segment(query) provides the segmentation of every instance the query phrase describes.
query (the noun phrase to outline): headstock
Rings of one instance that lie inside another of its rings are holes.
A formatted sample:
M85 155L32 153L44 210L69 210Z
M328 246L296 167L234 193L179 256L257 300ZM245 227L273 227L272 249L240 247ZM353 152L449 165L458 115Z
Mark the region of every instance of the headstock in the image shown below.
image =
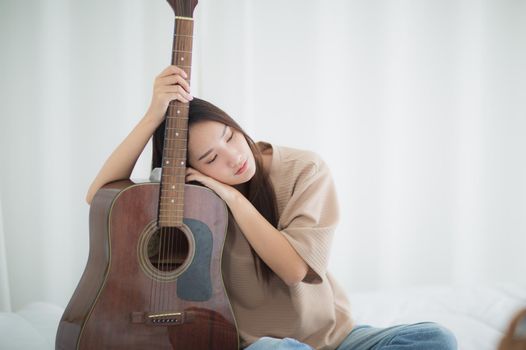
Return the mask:
M197 6L198 0L167 0L167 1L173 9L175 16L180 17L186 17L193 18L193 12L196 6Z

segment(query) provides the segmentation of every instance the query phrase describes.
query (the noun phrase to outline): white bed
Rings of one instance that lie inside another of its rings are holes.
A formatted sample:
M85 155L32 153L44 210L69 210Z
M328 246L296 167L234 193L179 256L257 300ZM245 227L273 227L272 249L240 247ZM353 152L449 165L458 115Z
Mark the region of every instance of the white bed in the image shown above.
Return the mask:
M355 293L350 295L354 317L357 323L381 327L397 324L430 321L438 322L452 330L456 334L460 350L495 350L497 344L513 315L520 309L526 307L526 290L513 285L492 286L422 287L380 291L372 293ZM63 309L55 305L40 302L30 304L13 313L0 313L0 350L27 350L54 349L54 339L57 325Z

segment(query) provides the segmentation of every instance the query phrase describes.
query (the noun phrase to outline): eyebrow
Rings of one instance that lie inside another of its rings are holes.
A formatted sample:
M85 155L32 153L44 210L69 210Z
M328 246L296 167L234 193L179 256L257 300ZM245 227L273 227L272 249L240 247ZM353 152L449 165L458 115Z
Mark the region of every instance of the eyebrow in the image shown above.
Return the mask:
M204 158L208 155L214 150L212 149L214 148L210 149L206 152L200 157L199 156L198 161L202 160ZM225 135L227 127L226 123L223 130L223 131L220 138L221 138Z

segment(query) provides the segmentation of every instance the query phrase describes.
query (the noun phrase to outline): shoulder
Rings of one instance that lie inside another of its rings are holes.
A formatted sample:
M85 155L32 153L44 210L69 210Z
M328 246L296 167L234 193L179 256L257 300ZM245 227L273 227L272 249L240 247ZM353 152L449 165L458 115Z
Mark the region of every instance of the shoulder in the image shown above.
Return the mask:
M280 153L280 161L279 166L285 171L297 174L309 175L311 176L318 173L326 168L326 164L321 156L314 151L284 146L275 146L275 149Z
M274 185L279 188L293 186L294 188L301 183L309 179L314 179L319 176L323 176L328 170L326 163L319 154L311 150L273 144L264 141L260 141L256 143L261 152L268 152L271 147L272 151L272 158L270 170L270 177Z

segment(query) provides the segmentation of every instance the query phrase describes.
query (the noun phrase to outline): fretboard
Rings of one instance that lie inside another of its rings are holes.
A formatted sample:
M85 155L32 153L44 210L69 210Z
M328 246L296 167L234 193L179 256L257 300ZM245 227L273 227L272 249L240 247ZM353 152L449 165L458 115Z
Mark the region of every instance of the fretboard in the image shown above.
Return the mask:
M187 155L188 121L189 104L178 101L172 101L168 107L166 119L162 163L162 173L160 186L159 213L159 227L180 227L183 221L184 191ZM191 72L193 25L193 19L185 17L176 17L175 22L172 63L185 71L187 75L187 81L190 82Z

